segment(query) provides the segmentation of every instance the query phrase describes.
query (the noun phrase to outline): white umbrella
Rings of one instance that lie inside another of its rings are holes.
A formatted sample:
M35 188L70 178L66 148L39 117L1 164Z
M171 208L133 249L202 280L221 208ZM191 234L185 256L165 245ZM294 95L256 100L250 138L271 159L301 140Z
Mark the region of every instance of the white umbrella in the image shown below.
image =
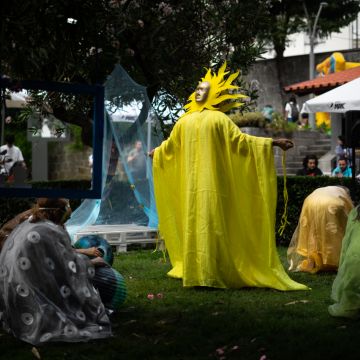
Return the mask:
M303 104L302 112L311 113L321 112L342 113L349 111L357 110L360 111L360 77L343 85L329 91L321 95L307 101Z

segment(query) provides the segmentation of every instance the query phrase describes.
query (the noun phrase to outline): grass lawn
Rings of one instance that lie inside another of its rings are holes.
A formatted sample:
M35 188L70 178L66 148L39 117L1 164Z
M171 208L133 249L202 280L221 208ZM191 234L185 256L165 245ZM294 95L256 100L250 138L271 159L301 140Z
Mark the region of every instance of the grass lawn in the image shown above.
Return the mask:
M109 339L84 343L60 343L48 344L37 348L42 359L72 359L76 360L95 359L270 359L359 359L360 322L332 318L328 315L327 306L331 304L330 295L331 287L335 274L329 273L315 275L303 274L291 274L292 278L311 287L312 291L284 292L267 289L256 289L224 290L183 288L181 282L165 276L171 265L164 261L162 253L149 250L137 250L116 256L115 266L125 277L128 289L128 297L121 311L114 316L113 321L114 336ZM0 332L0 359L34 359L31 345L22 342L3 332ZM285 262L286 248L279 248L281 258ZM150 292L155 295L153 301L146 298Z

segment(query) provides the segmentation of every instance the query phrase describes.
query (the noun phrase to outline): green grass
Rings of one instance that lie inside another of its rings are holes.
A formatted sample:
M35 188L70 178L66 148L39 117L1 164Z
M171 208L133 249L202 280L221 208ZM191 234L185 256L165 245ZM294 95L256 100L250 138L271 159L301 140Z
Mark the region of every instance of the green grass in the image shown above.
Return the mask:
M327 307L331 303L330 296L331 287L335 273L326 273L314 275L304 274L291 274L292 278L311 287L312 291L282 292L269 289L250 289L228 290L183 288L181 282L165 276L171 265L164 261L162 253L148 250L137 250L116 256L115 266L125 277L128 289L128 297L121 311L112 318L114 336L109 339L84 343L61 343L47 344L38 348L42 359L72 359L77 360L98 359L258 359L265 354L267 359L359 359L358 346L360 335L360 324L354 321L331 318L328 314ZM0 349L1 359L33 359L32 346L15 339L10 335L0 332ZM286 249L279 248L281 257L284 262ZM156 297L151 301L147 297L150 292ZM162 294L162 298L157 297L158 292Z

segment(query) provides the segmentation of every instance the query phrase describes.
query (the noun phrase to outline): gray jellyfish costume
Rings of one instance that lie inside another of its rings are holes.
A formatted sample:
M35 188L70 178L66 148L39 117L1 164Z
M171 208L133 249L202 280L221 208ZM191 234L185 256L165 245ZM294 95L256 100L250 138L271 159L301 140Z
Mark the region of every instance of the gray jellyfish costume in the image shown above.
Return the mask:
M51 341L76 342L102 338L111 336L111 326L103 304L91 281L95 274L94 267L86 256L76 253L71 247L71 241L66 231L61 227L49 221L44 221L32 223L27 220L14 229L6 241L0 255L0 318L4 329L22 340L35 345Z

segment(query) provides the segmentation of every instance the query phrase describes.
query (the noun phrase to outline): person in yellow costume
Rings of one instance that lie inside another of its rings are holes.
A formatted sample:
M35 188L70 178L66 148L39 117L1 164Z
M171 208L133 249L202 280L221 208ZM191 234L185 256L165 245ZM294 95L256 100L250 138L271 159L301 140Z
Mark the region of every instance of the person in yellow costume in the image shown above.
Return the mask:
M168 139L148 154L153 157L153 171L155 196L159 219L159 230L165 242L172 266L169 276L181 279L185 287L201 286L221 288L266 287L282 290L304 290L308 288L290 279L280 262L275 244L275 211L277 200L277 185L272 146L276 145L287 151L294 144L288 139L275 140L247 135L240 130L223 111L240 104L223 102L242 97L238 94L229 94L228 90L237 89L232 83L239 73L226 76L226 62L219 70L218 74L213 74L210 69L197 87L196 91L189 97L190 102L185 106L186 112L176 123Z
M353 209L353 204L347 188L340 186L328 186L314 190L305 200L302 209L297 228L295 230L287 252L289 264L289 270L316 273L320 271L337 270L339 263L342 241L344 236L349 212Z

